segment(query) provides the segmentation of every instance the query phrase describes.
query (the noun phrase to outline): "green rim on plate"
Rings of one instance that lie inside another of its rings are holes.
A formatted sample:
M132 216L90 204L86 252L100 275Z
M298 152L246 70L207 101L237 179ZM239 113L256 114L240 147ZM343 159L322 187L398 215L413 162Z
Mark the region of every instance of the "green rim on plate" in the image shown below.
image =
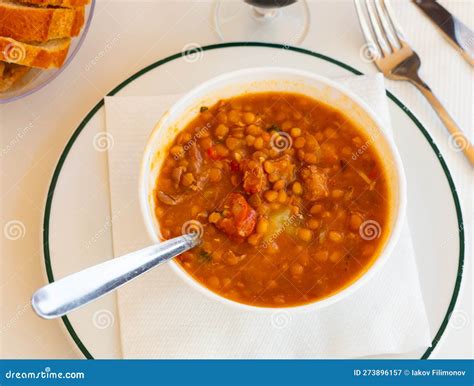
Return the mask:
M423 354L420 359L427 359L438 344L448 324L459 294L463 271L465 246L463 218L459 200L451 174L438 148L429 134L420 122L402 102L387 90L387 95L396 105L402 109L415 124L427 140L437 157L446 176L454 201L458 223L459 241L460 248L457 274L452 296L444 318L429 348ZM43 247L46 270L49 283L55 282L51 264L49 245L49 226L52 202L56 185L63 165L71 149L79 135L91 119L104 104L103 98L86 116L74 132L61 155L53 175L47 196L43 226ZM312 56L334 64L356 75L362 75L363 73L348 65L337 60L318 53L301 48L277 44L253 42L233 42L211 45L202 47L202 51L233 47L262 47L288 50ZM144 68L128 78L112 90L107 96L113 96L123 88L133 81L149 71L175 59L180 58L188 53L182 52L167 57ZM82 342L73 327L67 316L63 316L62 319L67 330L79 349L87 359L95 359Z

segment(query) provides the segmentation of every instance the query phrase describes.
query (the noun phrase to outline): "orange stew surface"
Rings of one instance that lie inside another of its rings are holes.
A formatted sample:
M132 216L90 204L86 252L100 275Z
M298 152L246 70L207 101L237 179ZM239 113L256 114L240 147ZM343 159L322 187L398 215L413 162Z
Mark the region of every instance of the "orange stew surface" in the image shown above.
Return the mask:
M372 146L373 142L342 113L320 102L299 94L273 92L249 94L220 101L213 106L201 107L200 112L177 136L168 151L156 183L156 215L159 221L163 238L167 239L188 232L200 232L203 241L201 245L179 256L177 260L184 270L209 289L231 300L256 306L281 307L304 304L326 297L341 290L360 276L371 264L378 254L387 233L389 207L388 184L382 163Z

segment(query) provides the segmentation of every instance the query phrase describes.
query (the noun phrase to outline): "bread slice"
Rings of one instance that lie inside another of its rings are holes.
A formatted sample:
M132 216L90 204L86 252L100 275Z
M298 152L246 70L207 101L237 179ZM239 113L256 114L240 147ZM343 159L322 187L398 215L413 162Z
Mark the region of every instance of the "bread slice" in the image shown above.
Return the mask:
M66 58L70 46L71 40L70 38L66 38L51 40L45 43L39 43L39 44L19 42L13 39L4 37L0 37L0 60L5 62L45 69L58 68L62 66Z
M3 70L2 75L0 78L0 93L8 90L26 74L30 69L29 67L13 64L3 63Z
M55 6L68 8L79 7L84 6L90 3L90 0L16 0L21 3L33 5L41 7Z
M0 0L0 36L10 37L16 40L32 42L44 42L48 40L76 36L79 34L84 22L84 7L68 8L51 8L31 7L27 5L13 2L9 0Z

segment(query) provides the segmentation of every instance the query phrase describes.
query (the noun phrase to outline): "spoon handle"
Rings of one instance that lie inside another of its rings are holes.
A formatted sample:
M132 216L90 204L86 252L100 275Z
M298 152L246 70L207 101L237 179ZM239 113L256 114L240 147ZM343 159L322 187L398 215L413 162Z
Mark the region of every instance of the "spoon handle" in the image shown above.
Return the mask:
M65 277L41 288L34 293L32 299L32 307L38 315L46 319L53 319L64 315L114 290L138 276L188 250L199 244L199 238L192 235L184 235L122 256L91 267Z

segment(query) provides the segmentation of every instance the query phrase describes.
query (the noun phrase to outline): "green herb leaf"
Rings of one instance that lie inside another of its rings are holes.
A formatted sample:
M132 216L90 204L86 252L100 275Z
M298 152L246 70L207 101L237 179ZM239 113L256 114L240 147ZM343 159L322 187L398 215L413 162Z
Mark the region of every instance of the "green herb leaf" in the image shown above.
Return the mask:
M200 109L200 113L202 113L208 110L208 107L204 106L201 106Z
M212 255L211 253L206 251L203 249L201 249L198 256L199 260L203 262L210 262L212 259Z
M273 124L265 130L269 131L273 131L280 132L282 131L280 127L278 125L274 124Z

